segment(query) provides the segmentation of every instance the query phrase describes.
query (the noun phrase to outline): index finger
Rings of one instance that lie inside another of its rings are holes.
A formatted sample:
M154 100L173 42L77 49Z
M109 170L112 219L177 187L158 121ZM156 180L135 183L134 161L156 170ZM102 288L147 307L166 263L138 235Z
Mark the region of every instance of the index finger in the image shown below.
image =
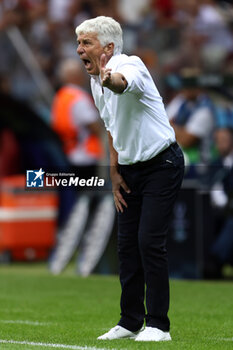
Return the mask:
M103 53L100 58L100 67L101 69L105 68L107 62L106 61L106 55Z
M120 184L120 185L124 190L125 192L130 193L131 192L129 188L125 182L124 179Z

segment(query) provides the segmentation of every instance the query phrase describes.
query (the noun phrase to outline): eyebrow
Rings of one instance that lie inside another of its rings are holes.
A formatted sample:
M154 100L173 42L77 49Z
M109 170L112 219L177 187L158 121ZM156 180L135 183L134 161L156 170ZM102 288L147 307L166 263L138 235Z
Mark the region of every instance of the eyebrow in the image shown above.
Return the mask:
M93 41L89 38L85 38L81 40L85 43L85 42L89 42ZM77 42L80 43L80 40L77 39Z

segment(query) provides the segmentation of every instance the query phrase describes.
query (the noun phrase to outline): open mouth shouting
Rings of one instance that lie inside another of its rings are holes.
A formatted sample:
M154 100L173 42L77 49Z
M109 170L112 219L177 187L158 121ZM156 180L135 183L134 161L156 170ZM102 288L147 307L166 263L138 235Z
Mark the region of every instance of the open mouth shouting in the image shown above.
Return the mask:
M78 45L77 52L80 58L83 62L86 70L88 74L93 75L99 75L99 63L101 54L104 52L102 45L101 45L96 33L82 33L84 34L79 34L77 39Z
M93 75L98 75L99 73L99 66L97 60L98 60L97 56L96 58L88 57L86 55L83 57L81 57L81 59L83 62L86 70L88 74Z
M86 70L90 70L91 68L91 61L88 59L82 59L82 60L84 63Z

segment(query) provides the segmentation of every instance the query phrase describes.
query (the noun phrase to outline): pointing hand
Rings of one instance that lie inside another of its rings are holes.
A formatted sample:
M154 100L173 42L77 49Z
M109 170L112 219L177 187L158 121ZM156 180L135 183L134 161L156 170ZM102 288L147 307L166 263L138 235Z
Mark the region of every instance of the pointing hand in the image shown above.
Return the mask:
M107 60L107 58L105 54L102 54L100 58L100 72L102 84L102 86L106 86L107 87L110 83L111 85L112 79L111 70L113 69L109 68L106 68Z

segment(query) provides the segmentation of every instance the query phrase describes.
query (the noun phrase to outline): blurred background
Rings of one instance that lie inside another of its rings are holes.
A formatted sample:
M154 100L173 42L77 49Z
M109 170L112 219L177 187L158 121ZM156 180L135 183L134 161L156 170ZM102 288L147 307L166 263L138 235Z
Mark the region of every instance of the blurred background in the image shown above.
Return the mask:
M73 188L35 189L31 192L26 187L26 171L32 169L59 172L78 173L81 179L99 175L108 178L108 159L104 129L90 95L89 78L84 72L76 52L77 47L74 29L84 20L101 15L113 17L121 23L124 35L124 53L140 56L148 68L163 98L169 119L176 133L177 140L184 152L186 164L185 180L174 210L168 245L170 257L170 276L178 278L232 278L233 252L233 18L232 0L26 0L0 0L0 259L0 265L23 261L27 263L46 261L51 272L59 275L71 260L75 262L75 272L84 276L94 273L117 273L115 212L110 189L103 191L79 191Z

